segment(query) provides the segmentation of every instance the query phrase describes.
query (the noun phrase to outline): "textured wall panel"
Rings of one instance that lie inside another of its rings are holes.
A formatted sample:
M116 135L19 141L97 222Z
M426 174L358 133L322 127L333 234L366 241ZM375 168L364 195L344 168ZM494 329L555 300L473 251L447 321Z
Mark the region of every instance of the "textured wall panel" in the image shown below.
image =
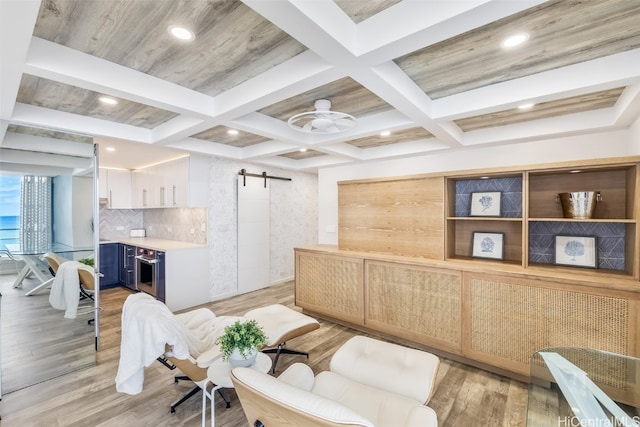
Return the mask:
M473 350L497 356L527 364L533 352L540 348L537 342L537 327L536 323L537 313L537 289L528 287L486 280L475 279L471 281L471 345Z
M298 267L296 277L296 304L305 308L323 313L330 314L345 320L360 324L363 322L363 260L357 259L332 257L298 252L297 257Z
M471 308L471 350L504 358L519 363L528 364L533 353L544 348L566 346L592 348L622 354L630 354L629 342L630 324L629 299L587 294L558 289L551 289L497 281L472 278L470 282Z
M401 335L408 332L428 338L433 338L447 342L459 348L461 341L461 277L459 273L450 273L410 266L367 262L367 284L368 294L366 302L367 322L372 321L400 330Z

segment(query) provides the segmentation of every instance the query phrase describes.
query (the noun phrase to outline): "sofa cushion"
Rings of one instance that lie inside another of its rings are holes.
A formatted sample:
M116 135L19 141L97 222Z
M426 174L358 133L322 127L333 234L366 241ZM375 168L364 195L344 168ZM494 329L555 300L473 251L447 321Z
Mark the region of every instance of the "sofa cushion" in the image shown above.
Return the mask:
M361 383L396 394L400 394L414 399L420 403L426 404L430 398L434 387L435 378L439 364L439 359L435 355L422 351L405 347L395 344L381 341L363 336L354 336L338 349L332 358L330 366L331 371Z
M437 426L437 416L432 409L411 398L381 389L359 383L336 373L325 371L316 376L314 385L311 391L315 394L338 402L370 420L377 427L396 427L400 426L413 427L424 427Z

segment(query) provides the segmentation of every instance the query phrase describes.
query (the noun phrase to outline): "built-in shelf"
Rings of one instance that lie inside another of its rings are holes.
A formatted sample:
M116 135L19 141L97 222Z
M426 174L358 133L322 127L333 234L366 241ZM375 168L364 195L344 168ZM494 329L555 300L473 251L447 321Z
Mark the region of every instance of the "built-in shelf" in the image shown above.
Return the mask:
M466 217L447 217L447 220L452 221L452 220L456 221L460 220L461 221L497 221L518 222L522 222L523 218L518 218L496 217L474 217L468 216Z
M489 259L471 258L474 232L489 232L504 234L504 263L520 264L525 269L531 267L553 271L573 271L581 267L555 266L555 236L595 236L597 240L598 268L591 270L591 274L611 274L633 276L638 276L637 243L636 196L638 173L636 164L611 165L532 170L491 176L482 170L476 174L446 178L446 231L445 260L470 260L480 263L497 262ZM597 203L592 219L566 218L559 200L560 193L598 191L603 199ZM502 205L499 217L486 217L470 216L471 195L475 192L497 192L501 192Z
M588 219L568 218L529 218L530 222L536 221L541 222L571 222L594 223L625 223L634 224L636 221L632 219L604 219L592 218Z

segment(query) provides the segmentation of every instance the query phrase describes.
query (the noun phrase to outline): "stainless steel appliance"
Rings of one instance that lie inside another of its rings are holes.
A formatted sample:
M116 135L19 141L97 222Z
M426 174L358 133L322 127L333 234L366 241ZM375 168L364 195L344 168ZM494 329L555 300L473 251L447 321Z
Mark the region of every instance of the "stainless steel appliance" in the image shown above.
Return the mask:
M162 300L164 299L164 282L165 278L164 265L164 252L138 247L136 250L136 286L138 290L145 292Z

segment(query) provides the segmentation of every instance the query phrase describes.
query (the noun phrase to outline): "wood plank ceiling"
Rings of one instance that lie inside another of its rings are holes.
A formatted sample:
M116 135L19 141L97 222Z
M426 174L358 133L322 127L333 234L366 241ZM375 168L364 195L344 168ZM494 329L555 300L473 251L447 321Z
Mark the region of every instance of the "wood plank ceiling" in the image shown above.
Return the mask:
M312 170L333 165L464 148L468 145L525 143L519 134L544 138L597 131L592 118L596 112L606 118L599 128L626 127L637 117L640 94L640 0L549 0L440 2L387 0L341 0L317 2L242 0L111 1L43 0L37 10L22 6L13 8L15 25L24 25L22 49L2 50L2 61L17 62L13 90L3 91L2 123L17 122L36 127L48 127L95 136L106 143L111 139L168 147L293 169ZM292 115L313 110L315 99L330 99L333 110L355 115L357 127L340 133L313 135L291 129L286 122ZM180 24L194 32L195 40L188 42L173 40L167 27ZM517 32L527 32L530 39L522 46L503 50L501 40ZM547 120L564 118L563 130L548 132ZM515 136L506 139L488 131L509 126ZM117 106L107 106L98 100L105 94L117 100ZM123 159L118 166L135 168L135 159ZM527 101L536 104L526 111L516 108Z

